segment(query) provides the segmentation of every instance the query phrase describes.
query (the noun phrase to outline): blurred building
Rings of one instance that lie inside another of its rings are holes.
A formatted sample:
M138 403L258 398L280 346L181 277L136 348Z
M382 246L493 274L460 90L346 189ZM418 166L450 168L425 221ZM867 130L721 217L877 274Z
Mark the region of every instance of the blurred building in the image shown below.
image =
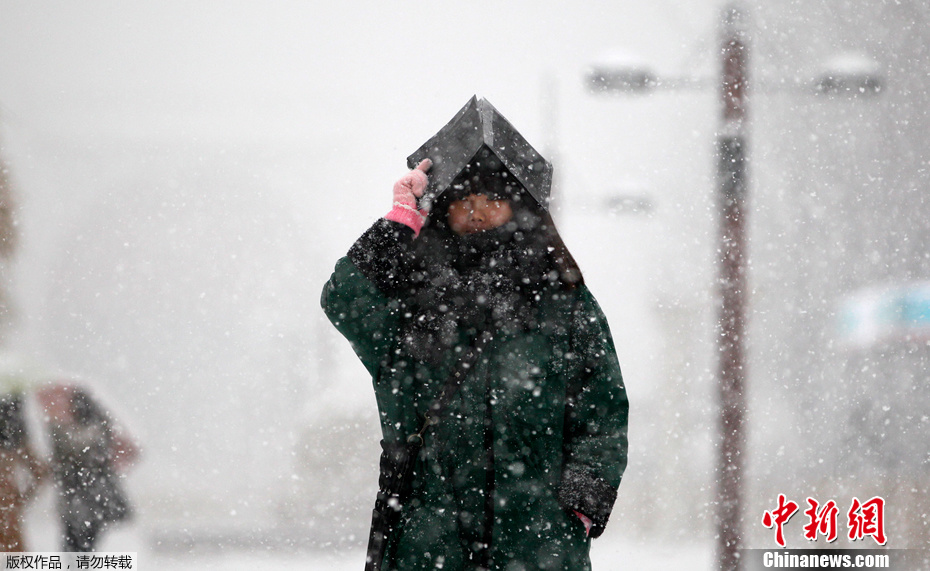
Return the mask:
M843 2L843 17L837 19L835 2L804 0L785 6L753 1L756 93L753 98L751 227L751 433L752 501L746 516L752 521L782 492L800 502L807 496L848 506L852 497L885 496L887 523L895 528L894 547L924 546L930 538L930 525L926 520L930 465L927 454L930 351L926 338L895 323L893 335L867 336L859 323L859 342L852 342L848 309L867 290L902 287L930 278L930 200L927 193L930 126L927 65L930 30L926 4L911 0L887 3L858 0ZM764 93L766 81L778 77L813 78L824 61L853 51L874 58L885 84L875 97L859 97L840 92L818 96L800 89Z

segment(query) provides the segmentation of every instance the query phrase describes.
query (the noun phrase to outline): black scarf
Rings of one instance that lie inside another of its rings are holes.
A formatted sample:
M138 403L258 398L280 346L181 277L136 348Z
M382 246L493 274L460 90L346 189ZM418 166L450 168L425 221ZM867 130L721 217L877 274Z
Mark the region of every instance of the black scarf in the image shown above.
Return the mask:
M512 333L536 328L536 310L541 294L559 277L550 262L546 246L535 233L519 231L513 223L498 228L463 236L445 234L438 236L421 235L415 247L415 269L411 275L409 295L406 300L408 321L402 332L406 351L415 358L434 365L440 363L447 352L454 347L463 332L468 340L485 331Z

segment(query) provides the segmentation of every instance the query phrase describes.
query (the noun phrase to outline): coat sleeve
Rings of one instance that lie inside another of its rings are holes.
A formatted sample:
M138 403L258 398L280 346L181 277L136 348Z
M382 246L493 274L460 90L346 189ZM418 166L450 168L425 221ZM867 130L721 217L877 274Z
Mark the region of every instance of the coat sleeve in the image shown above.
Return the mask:
M572 318L572 354L578 361L575 378L570 380L566 406L563 472L558 498L564 508L577 511L593 520L591 536L596 537L602 533L616 500L617 490L627 462L628 401L614 345L606 319L595 299L583 285Z
M413 231L401 224L381 219L359 238L346 256L339 260L331 277L324 287L321 302L324 312L337 329L345 336L364 365L374 378L394 342L402 306L396 295L409 272L408 247L413 238Z

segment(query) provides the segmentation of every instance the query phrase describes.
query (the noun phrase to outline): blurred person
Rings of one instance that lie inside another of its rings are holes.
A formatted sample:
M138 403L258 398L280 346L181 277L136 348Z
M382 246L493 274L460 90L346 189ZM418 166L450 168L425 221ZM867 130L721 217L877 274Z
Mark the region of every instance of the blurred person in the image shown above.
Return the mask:
M628 401L608 324L547 212L550 168L488 102L474 99L408 162L417 166L394 184L392 210L363 234L338 263L322 294L323 309L372 375L383 433L379 498L374 515L366 569L525 569L590 570L590 540L604 532L627 460Z
M0 395L0 551L9 552L19 552L26 551L23 535L23 519L25 507L35 496L35 492L47 474L48 467L38 456L28 439L27 426L24 413L24 399L22 394L17 391Z
M54 383L38 390L38 400L44 411L50 439L52 472L58 489L57 507L63 528L63 551L94 551L102 534L111 524L127 520L133 511L120 482L120 472L127 468L138 455L138 447L117 423L110 412L102 407L85 388L69 383Z

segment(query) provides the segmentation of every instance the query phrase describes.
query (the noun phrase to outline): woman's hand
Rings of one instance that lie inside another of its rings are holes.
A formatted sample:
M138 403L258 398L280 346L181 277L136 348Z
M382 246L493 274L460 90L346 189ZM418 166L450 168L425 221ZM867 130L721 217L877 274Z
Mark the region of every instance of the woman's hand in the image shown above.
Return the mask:
M586 536L590 536L591 530L593 525L593 521L589 518L583 514L576 510L573 510L573 513L580 519L584 526L586 531Z
M404 175L394 184L393 193L393 208L385 217L386 219L403 224L409 227L418 235L428 213L427 211L418 208L417 199L422 197L428 183L428 178L426 172L432 167L432 161L428 158L421 161L415 168Z
M423 195L428 183L428 179L426 172L432 167L432 161L428 158L423 160L413 169L399 179L394 186L393 192L394 206L401 205L417 209L417 200Z

